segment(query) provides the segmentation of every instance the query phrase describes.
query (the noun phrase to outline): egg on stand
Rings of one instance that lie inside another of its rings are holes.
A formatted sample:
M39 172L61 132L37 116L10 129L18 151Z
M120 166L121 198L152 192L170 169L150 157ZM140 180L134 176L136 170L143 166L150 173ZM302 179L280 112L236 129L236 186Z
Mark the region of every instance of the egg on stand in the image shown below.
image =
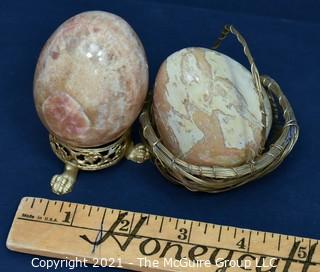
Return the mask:
M58 157L66 163L65 172L61 175L54 176L51 182L52 190L58 194L64 194L71 190L77 176L78 169L89 170L97 170L110 166L118 161L132 147L129 130L142 108L148 90L148 67L144 49L137 35L128 23L118 16L107 12L99 11L91 11L79 14L67 20L54 32L45 45L40 55L37 65L34 80L34 97L36 109L41 120L51 135L51 145Z

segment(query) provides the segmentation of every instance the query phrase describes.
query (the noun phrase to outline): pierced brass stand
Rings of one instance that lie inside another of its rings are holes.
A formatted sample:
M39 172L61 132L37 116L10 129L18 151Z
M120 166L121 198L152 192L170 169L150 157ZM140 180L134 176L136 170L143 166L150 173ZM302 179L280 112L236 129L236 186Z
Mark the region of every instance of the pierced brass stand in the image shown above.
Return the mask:
M63 173L59 175L54 175L50 183L53 192L59 195L65 194L71 192L76 181L79 170L94 171L103 169L112 166L121 160L124 156L128 159L137 163L141 163L150 158L149 152L145 146L141 144L134 145L130 136L130 130L129 130L115 141L107 145L95 148L79 148L62 142L52 135L49 135L50 144L53 151L59 159L65 163L65 168Z

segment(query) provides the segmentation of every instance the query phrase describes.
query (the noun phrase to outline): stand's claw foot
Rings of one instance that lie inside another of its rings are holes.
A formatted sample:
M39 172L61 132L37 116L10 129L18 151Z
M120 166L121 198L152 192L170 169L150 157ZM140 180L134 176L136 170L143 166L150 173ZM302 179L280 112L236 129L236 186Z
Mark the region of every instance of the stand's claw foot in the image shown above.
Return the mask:
M137 163L142 163L150 158L150 154L148 149L145 145L141 144L134 145L132 142L131 144L127 151L126 156L127 159L133 161Z
M59 175L55 175L51 180L51 186L52 192L59 195L66 194L72 191L73 186L76 181L77 176L79 169L69 164L65 164L65 168L63 173Z

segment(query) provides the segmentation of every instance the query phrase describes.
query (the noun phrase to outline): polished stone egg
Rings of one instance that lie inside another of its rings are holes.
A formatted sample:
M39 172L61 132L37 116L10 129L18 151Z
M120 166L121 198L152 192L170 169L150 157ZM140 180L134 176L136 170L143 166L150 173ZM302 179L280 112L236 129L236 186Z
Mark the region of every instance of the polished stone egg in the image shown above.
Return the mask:
M242 65L229 57L216 51L204 48L186 48L172 54L162 64L157 75L154 89L153 106L154 118L159 135L164 144L173 154L187 162L201 166L214 166L231 167L241 165L255 158L264 143L262 135L268 136L272 121L272 110L265 90L263 90L263 103L259 103L259 97L256 90L251 73ZM263 118L262 111L266 111L266 128L263 129Z
M37 111L43 123L50 132L63 142L80 147L91 147L103 145L116 139L124 133L132 124L137 117L144 103L148 87L148 67L144 49L137 35L128 23L120 17L110 13L101 11L89 11L77 15L64 22L52 35L46 43L40 55L37 65L34 80L34 98Z

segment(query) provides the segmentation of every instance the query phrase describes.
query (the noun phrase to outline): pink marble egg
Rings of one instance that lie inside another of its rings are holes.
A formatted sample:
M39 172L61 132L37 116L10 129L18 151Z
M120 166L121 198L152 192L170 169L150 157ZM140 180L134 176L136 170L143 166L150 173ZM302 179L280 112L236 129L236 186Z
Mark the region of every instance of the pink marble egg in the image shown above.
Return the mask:
M111 142L123 134L132 124L140 112L145 99L148 87L148 67L144 49L137 35L127 22L115 15L107 12L97 11L92 11L79 14L66 21L54 32L45 45L40 55L37 65L34 80L34 96L36 109L42 122L50 132L63 142L80 147L90 147L99 146Z

